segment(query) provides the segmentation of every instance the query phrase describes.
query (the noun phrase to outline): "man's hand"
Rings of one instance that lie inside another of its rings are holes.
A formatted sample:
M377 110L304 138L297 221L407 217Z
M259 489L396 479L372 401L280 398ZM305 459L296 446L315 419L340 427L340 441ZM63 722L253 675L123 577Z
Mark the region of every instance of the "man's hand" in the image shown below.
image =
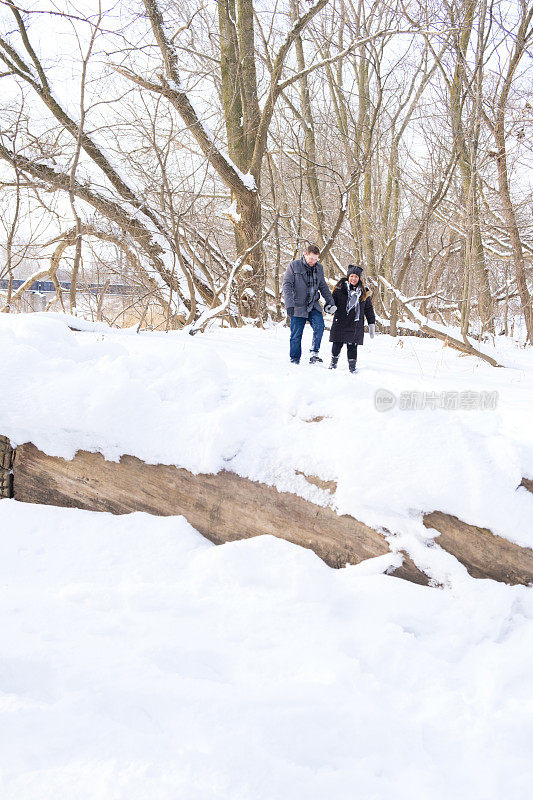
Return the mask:
M375 334L375 324L369 324L369 332L370 338L374 338Z
M289 307L286 309L288 317L292 317L294 314L294 307Z
M337 309L336 305L332 304L328 304L324 306L324 311L328 314L333 314L335 313Z

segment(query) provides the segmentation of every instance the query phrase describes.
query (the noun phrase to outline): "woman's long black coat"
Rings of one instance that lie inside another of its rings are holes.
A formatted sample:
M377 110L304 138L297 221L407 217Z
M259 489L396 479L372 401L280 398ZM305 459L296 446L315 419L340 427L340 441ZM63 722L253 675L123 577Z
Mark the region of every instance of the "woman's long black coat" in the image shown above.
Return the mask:
M363 286L359 304L359 320L355 322L355 308L346 315L346 309L348 296L347 279L343 278L337 285L332 294L337 307L332 324L329 338L331 342L363 344L364 336L364 323L365 317L369 324L375 323L375 314L370 297L371 291Z

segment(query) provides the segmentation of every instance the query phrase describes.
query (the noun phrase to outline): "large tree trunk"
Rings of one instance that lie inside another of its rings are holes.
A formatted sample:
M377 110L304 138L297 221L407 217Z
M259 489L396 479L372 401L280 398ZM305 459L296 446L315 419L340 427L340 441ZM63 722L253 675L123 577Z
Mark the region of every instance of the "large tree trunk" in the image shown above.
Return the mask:
M219 18L221 86L229 155L243 174L250 173L260 118L255 61L253 6L252 0L218 0ZM249 255L248 264L252 271L251 275L245 270L237 281L237 297L242 314L247 317L261 317L264 311L265 261L263 247L257 247ZM258 192L238 197L232 190L232 201L237 200L237 210L240 220L233 223L237 254L245 253L262 237L262 222L261 205ZM260 171L253 176L259 191ZM253 295L244 290L249 288Z
M245 264L237 284L237 288L239 303L243 316L255 318L262 317L265 310L265 293L266 277L264 248L260 246L251 251L247 259L247 264L251 269L251 275ZM262 225L261 203L259 195L255 193L250 195L247 203L240 203L238 207L241 218L235 226L235 234L238 254L244 253L262 239Z
M173 466L146 464L133 456L122 456L119 463L106 461L100 454L79 451L71 461L46 455L29 443L16 449L14 495L16 500L124 514L136 510L164 516L183 514L198 531L217 544L267 534L276 536L312 550L329 565L337 568L391 552L383 535L349 516L339 516L330 508L315 505L295 495L278 491L274 488L224 471L217 474L197 475ZM428 583L428 578L406 557L404 564L395 571L395 575L420 583Z
M235 0L217 0L219 16L220 65L222 96L222 102L224 113L229 155L242 172L247 172L247 161L246 144L242 125L243 113L241 91L239 85L239 77L240 71L237 34L232 20L236 19L236 13Z
M389 545L383 534L347 515L338 516L332 508L315 505L297 496L228 472L206 475L196 475L173 466L149 465L132 456L122 456L119 463L106 461L100 454L79 451L71 461L46 455L29 443L17 448L14 463L14 495L16 500L110 512L120 514L138 510L160 515L183 514L198 531L217 544L264 534L274 535L312 550L333 568L389 553ZM441 531L435 542L461 561L474 577L490 578L512 584L533 582L533 551L493 535L489 530L466 524L451 515L436 511L423 517L426 527ZM407 556L393 574L418 583L427 583L428 579ZM310 482L331 493L337 488L335 482L325 482L314 476L304 476Z

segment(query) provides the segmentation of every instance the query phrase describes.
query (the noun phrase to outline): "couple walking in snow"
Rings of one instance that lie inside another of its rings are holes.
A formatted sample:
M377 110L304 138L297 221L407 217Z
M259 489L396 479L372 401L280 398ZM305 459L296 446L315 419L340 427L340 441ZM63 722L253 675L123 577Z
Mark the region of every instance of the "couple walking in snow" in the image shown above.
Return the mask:
M301 356L301 339L306 322L310 322L313 332L310 363L322 362L319 353L324 327L322 310L318 299L321 294L325 302L324 311L334 315L330 333L330 339L332 346L330 369L336 368L343 344L346 344L349 369L352 373L356 372L357 346L363 344L364 336L364 318L368 320L370 337L375 336L375 316L368 288L364 287L361 275L364 267L349 265L346 276L340 279L331 293L325 280L323 267L319 262L319 247L314 245L308 245L301 258L291 262L286 270L282 286L286 310L290 320L290 359L292 363L299 364Z

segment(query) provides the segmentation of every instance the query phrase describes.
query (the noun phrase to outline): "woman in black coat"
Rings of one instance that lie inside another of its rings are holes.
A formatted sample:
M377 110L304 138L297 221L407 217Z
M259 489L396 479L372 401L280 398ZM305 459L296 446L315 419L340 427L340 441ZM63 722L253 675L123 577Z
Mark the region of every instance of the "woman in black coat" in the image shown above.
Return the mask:
M349 265L346 278L340 279L333 291L333 298L337 308L331 328L330 337L332 344L332 357L330 369L336 369L343 343L347 345L347 353L350 372L356 373L357 345L363 345L364 335L364 322L365 316L369 324L369 334L372 339L375 334L375 314L370 297L371 291L363 285L361 279L363 268L359 266Z

